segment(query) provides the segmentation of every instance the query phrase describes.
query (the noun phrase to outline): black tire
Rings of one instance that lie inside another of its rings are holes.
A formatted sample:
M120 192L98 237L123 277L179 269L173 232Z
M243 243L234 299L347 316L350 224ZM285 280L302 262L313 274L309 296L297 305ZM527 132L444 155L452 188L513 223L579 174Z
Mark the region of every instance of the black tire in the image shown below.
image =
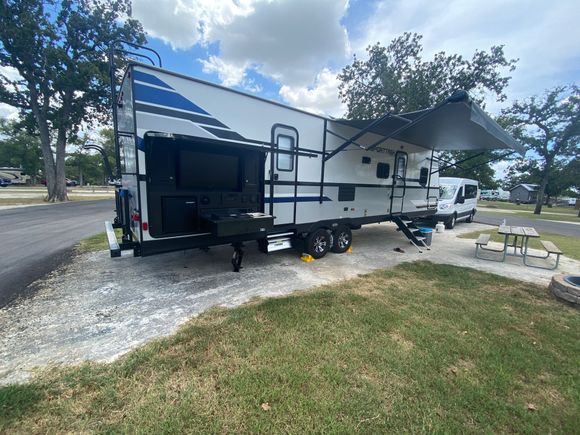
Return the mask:
M350 247L352 243L352 231L348 226L344 225L339 225L333 232L332 245L331 250L335 253L343 253L347 251Z
M327 254L331 247L331 238L330 233L326 230L321 228L309 234L306 240L306 249L307 253L313 257L314 259L318 259L323 257Z
M475 214L475 210L472 210L470 213L470 214L466 220L467 223L472 223L473 221L474 216Z
M448 229L453 229L456 223L456 214L453 214L447 221L444 226Z

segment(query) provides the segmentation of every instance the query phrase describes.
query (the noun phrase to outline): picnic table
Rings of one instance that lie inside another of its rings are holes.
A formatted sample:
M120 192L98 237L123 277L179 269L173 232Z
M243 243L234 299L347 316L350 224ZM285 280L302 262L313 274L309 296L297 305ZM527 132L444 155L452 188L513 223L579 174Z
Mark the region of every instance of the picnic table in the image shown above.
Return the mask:
M476 242L476 249L475 256L480 259L503 262L505 261L506 256L518 256L523 258L524 265L532 267L547 269L553 269L557 268L562 251L551 242L547 241L540 241L546 251L546 255L533 255L528 253L528 243L531 238L539 238L540 234L532 227L527 227L500 225L498 229L498 234L504 235L503 249L488 247L490 236L489 234L481 234ZM553 254L557 255L554 267L545 267L529 263L527 258L535 258L546 259ZM478 254L478 249L500 253L502 258L496 259L482 257ZM509 243L512 236L513 242ZM508 251L513 247L513 252Z
M540 236L538 232L532 227L509 226L505 225L500 225L497 233L504 235L504 245L505 255L518 256L527 257L528 243L530 238L539 238ZM514 238L513 243L509 244L509 238L513 236ZM513 253L508 252L508 247L513 247ZM521 238L519 244L518 243L518 238ZM520 252L518 255L518 247Z

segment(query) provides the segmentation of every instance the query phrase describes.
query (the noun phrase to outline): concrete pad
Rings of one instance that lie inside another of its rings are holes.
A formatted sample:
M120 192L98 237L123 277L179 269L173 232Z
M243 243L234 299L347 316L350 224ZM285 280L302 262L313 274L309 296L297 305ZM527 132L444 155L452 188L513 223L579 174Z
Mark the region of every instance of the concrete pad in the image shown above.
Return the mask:
M242 273L232 273L230 263L232 249L228 246L212 248L208 254L197 250L173 253L143 258L124 257L111 260L107 251L81 255L70 264L55 272L44 282L36 295L0 310L0 384L24 381L36 366L51 364L74 364L84 360L110 361L153 338L171 334L185 321L216 305L234 307L257 297L278 296L319 285L334 282L409 261L423 260L469 267L547 286L553 274L580 270L580 262L563 257L557 272L524 267L521 258L508 258L507 263L495 263L474 258L474 240L456 238L459 233L493 228L482 224L460 224L453 230L440 234L434 233L432 250L420 253L389 223L366 226L354 233L353 254L328 254L325 258L309 263L302 262L295 251L283 251L267 255L260 253L254 244L248 244ZM395 247L401 247L406 253L393 252Z

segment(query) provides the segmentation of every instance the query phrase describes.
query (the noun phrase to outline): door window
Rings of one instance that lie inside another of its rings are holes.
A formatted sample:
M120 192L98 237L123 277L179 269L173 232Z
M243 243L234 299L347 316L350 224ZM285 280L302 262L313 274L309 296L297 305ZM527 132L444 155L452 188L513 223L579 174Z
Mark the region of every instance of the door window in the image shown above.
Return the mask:
M294 155L287 153L277 153L277 169L281 171L293 171L294 161ZM295 146L293 137L284 135L277 135L277 146L279 150L293 151Z
M399 180L404 180L406 176L406 166L407 156L403 154L404 155L399 155L397 159L396 170L396 178Z

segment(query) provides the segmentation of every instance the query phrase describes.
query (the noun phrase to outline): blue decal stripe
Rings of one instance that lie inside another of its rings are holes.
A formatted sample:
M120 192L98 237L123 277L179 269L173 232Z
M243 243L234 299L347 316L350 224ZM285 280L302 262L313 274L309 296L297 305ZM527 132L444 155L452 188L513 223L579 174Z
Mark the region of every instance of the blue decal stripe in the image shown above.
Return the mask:
M218 137L218 138L234 140L241 140L241 141L245 140L245 138L236 132L235 132L231 130L225 130L214 128L209 127L202 125L198 126L214 135Z
M271 202L276 203L283 203L306 202L317 202L320 200L320 196L313 196L311 197L274 197L272 202L271 198L267 197L264 199L267 204ZM325 196L321 199L325 202L328 201L333 201L329 197Z
M148 83L169 89L173 89L173 88L161 80L157 77L140 71L134 70L133 75L134 79L139 81Z
M206 111L201 108L177 93L171 92L137 83L135 83L135 100L156 104L167 107L180 109L203 114L210 115Z

